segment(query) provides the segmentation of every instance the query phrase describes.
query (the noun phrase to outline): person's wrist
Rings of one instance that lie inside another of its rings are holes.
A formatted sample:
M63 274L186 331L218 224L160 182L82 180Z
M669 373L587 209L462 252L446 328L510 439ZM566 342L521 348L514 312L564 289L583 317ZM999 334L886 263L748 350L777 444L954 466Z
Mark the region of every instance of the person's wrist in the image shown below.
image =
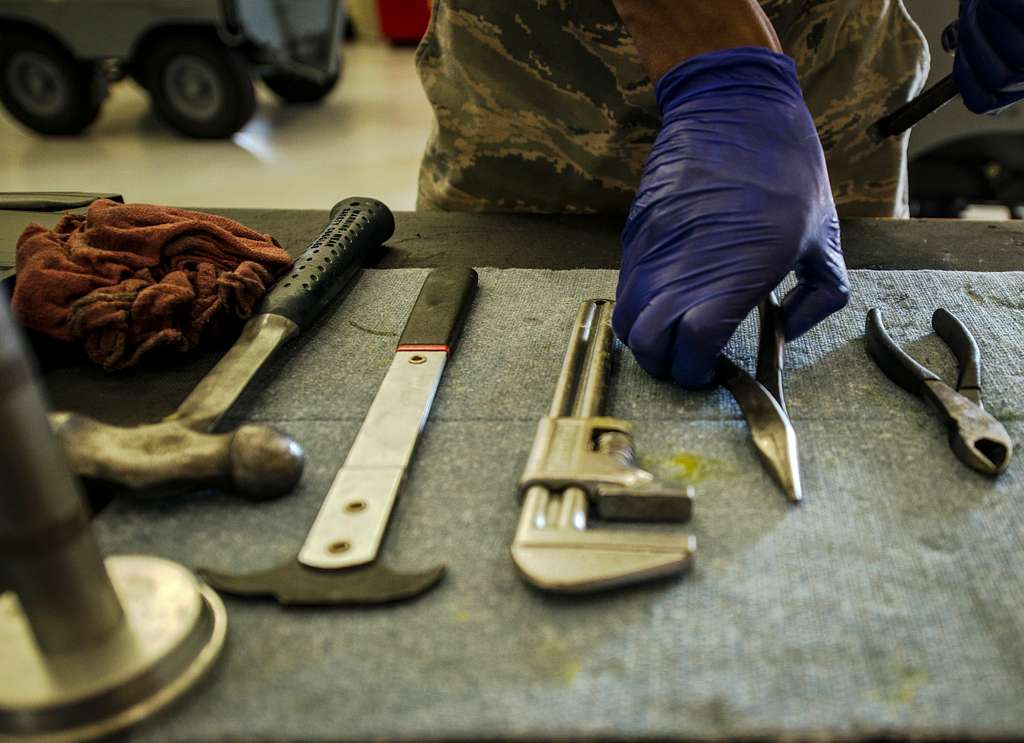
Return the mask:
M665 72L682 61L710 52L743 47L760 47L778 51L783 49L771 22L757 0L612 0L619 14L636 43L639 54L651 80L657 82Z
M655 90L657 103L663 119L687 103L707 96L725 93L729 95L753 95L770 91L777 95L781 92L790 98L804 101L794 60L784 54L762 47L741 47L706 53L683 61L672 67L658 80Z

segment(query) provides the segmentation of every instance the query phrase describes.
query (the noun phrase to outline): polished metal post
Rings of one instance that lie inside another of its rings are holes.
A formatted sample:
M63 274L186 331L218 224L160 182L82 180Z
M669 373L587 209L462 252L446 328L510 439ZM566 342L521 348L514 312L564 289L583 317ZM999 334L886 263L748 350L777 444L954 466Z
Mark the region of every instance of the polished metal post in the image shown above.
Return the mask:
M51 432L23 342L0 291L0 659L0 740L89 740L111 734L148 717L191 688L218 657L225 641L226 615L220 598L184 567L157 557L138 555L103 558L91 530L86 505L61 450Z
M81 493L50 430L42 397L33 383L30 364L5 300L0 294L0 470L2 477L0 504L0 553L4 585L16 591L40 647L45 651L65 651L91 642L113 631L123 620L122 609L103 563L99 549L88 525L88 515Z

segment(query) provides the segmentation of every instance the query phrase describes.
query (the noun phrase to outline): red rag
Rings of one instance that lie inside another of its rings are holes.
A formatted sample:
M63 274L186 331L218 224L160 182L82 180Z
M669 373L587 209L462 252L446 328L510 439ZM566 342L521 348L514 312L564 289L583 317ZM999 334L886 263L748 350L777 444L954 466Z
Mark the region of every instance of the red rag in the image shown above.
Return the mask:
M24 326L64 341L82 343L90 358L110 370L130 367L155 347L188 351L210 341L241 320L247 319L276 277L291 267L291 258L275 239L221 216L146 204L120 204L104 199L93 202L85 215L65 215L52 231L36 224L28 226L18 241L16 257L17 279L11 308Z

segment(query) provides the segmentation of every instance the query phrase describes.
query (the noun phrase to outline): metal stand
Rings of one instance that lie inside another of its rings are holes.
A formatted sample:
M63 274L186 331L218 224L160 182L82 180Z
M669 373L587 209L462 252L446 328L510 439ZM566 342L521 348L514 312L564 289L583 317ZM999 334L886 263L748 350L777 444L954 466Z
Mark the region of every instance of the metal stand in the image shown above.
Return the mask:
M101 737L136 723L160 709L193 685L218 657L226 635L226 614L220 598L185 568L173 562L150 556L117 556L104 562L92 533L82 496L49 429L44 407L4 297L0 296L0 473L0 589L11 589L0 595L0 646L3 650L0 677L0 741L72 741Z

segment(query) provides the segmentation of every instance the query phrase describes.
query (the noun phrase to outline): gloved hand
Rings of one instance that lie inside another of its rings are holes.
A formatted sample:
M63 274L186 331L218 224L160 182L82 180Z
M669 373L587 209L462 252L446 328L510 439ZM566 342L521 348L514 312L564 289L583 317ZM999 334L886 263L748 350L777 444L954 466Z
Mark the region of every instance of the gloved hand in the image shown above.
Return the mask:
M741 48L703 54L678 65L663 76L655 89L663 120L622 235L624 250L613 322L615 332L631 349L642 367L656 377L671 377L686 387L702 387L712 382L715 361L741 321L794 268L799 282L783 301L786 339L796 338L848 302L849 287L841 248L839 224L819 138L801 92L793 60L767 49Z
M1024 98L1024 0L960 0L960 17L958 47L954 69L954 76L967 108L976 113L991 113L996 112Z

